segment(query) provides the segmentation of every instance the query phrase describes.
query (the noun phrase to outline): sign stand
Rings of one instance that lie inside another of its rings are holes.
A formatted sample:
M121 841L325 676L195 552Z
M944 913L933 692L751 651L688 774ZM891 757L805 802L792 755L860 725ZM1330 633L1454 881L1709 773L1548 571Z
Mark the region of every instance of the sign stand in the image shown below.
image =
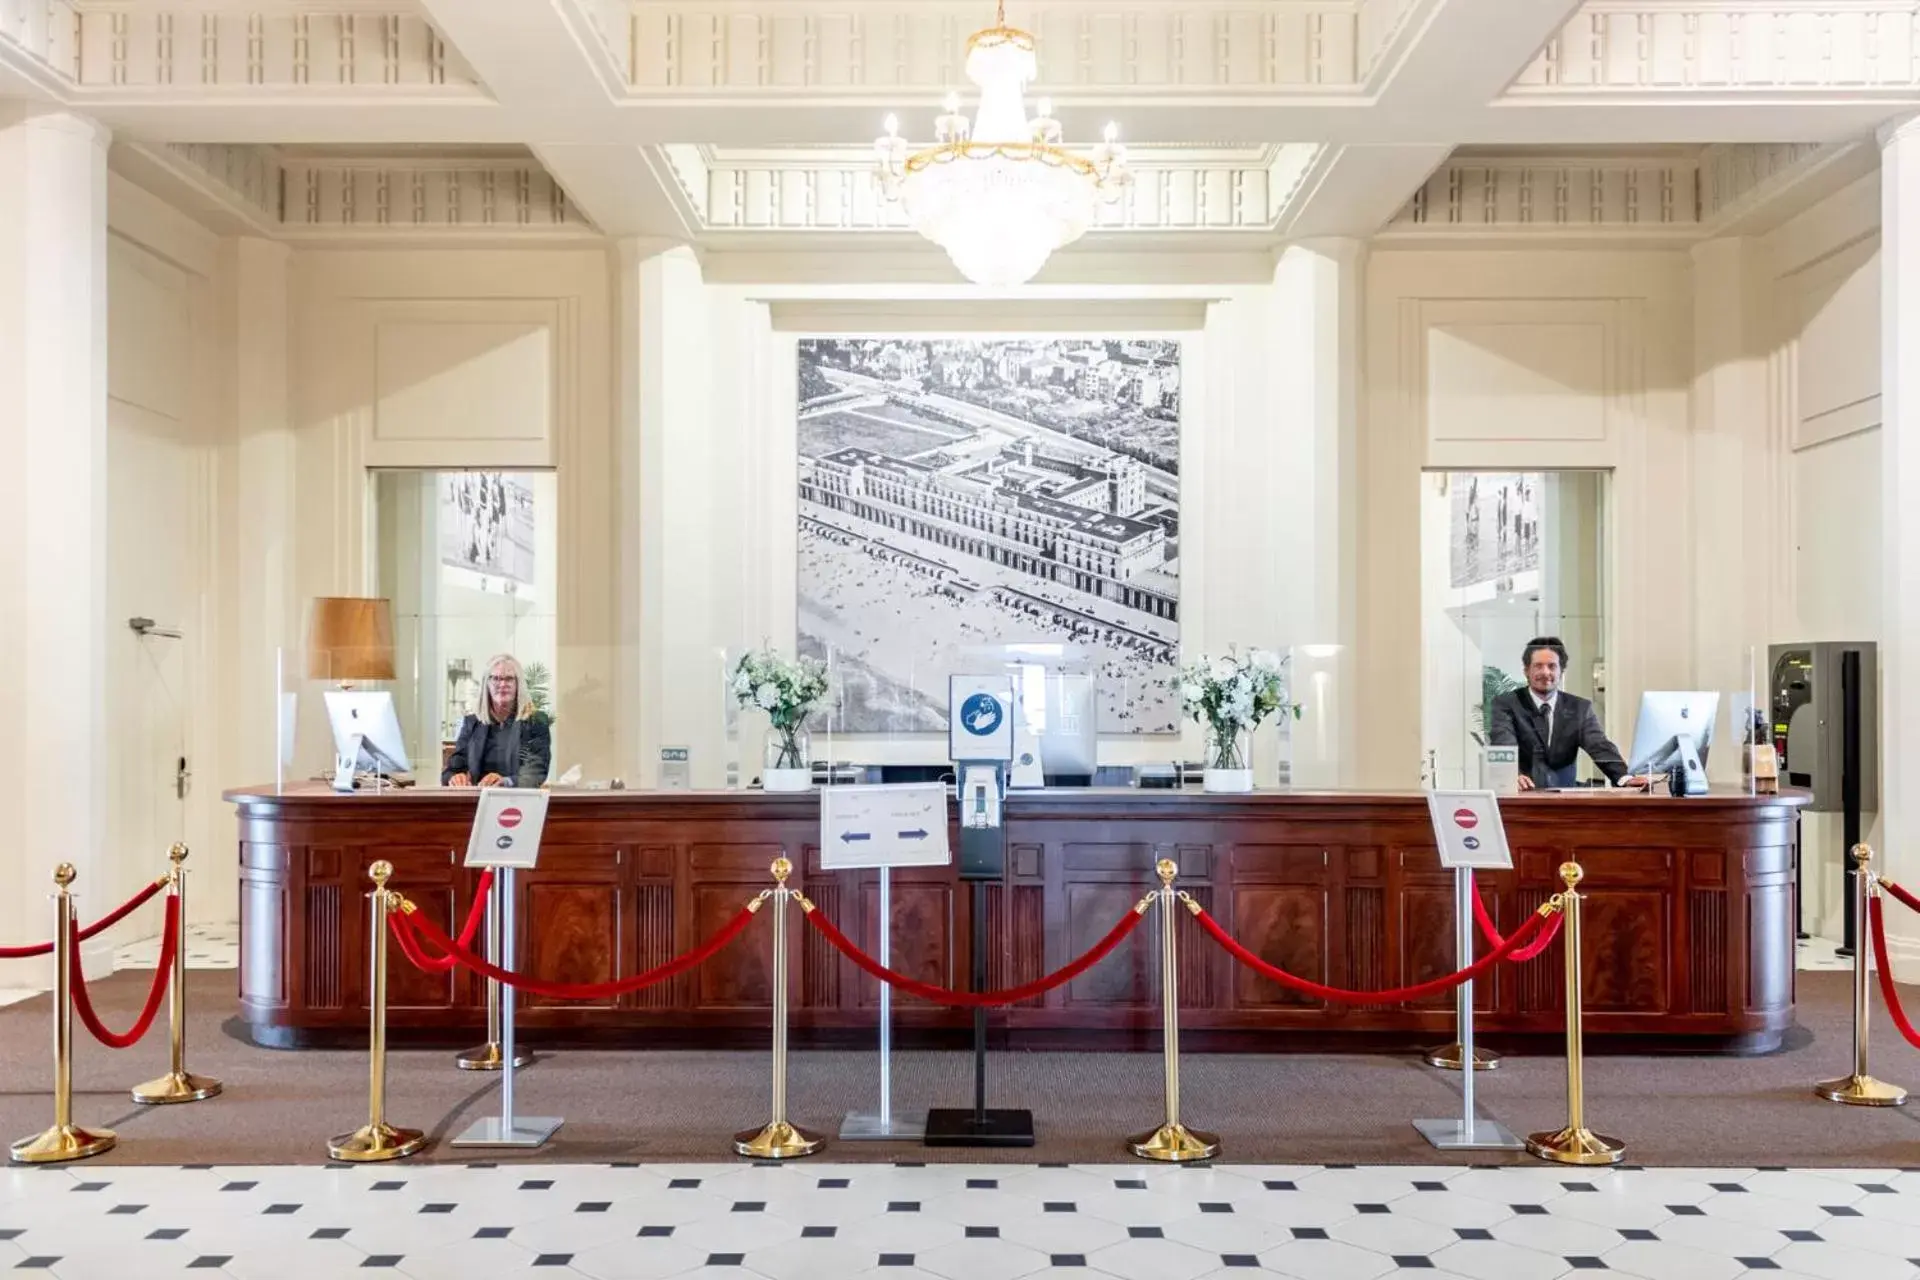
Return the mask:
M1453 869L1458 965L1464 969L1474 962L1473 876L1476 868L1511 869L1511 856L1493 791L1461 792L1430 792L1429 805L1442 864ZM1436 1150L1523 1150L1524 1142L1502 1124L1476 1115L1476 1070L1464 1068L1460 1073L1462 1084L1462 1112L1459 1118L1414 1120L1413 1125ZM1457 1034L1462 1064L1474 1064L1474 983L1469 979L1456 989Z
M891 963L891 870L897 866L942 866L951 859L947 836L947 795L943 784L827 786L821 790L821 864L823 870L878 868L878 961L888 967ZM879 992L878 1020L880 1065L878 1111L846 1113L839 1137L850 1140L919 1140L925 1135L924 1121L894 1115L891 1092L891 985L881 982Z
M515 871L535 867L548 796L543 790L482 788L465 865L472 867L494 867L500 906L499 966L510 971L514 967L517 941ZM558 1117L521 1117L515 1115L516 994L512 985L500 985L501 1115L479 1119L452 1141L453 1146L536 1148L543 1145L564 1122Z

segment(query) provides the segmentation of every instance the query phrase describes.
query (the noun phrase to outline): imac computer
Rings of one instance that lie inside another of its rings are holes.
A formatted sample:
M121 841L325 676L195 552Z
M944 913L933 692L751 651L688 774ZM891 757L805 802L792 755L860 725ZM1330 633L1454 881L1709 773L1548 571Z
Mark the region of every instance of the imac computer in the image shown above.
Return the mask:
M391 692L330 690L323 694L339 762L352 761L355 771L384 775L409 773L410 765Z
M1688 794L1698 794L1706 789L1704 766L1711 744L1720 694L1712 691L1648 691L1643 694L1628 761L1629 772L1635 775L1669 775L1676 767L1685 769Z

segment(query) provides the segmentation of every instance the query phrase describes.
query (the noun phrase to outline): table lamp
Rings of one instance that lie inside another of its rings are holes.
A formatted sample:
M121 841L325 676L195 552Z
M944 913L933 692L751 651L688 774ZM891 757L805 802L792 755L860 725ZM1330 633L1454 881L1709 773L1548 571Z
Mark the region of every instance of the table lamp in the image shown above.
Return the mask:
M309 678L333 681L348 689L355 681L395 679L393 630L390 601L384 598L348 597L316 597L312 603L307 641Z

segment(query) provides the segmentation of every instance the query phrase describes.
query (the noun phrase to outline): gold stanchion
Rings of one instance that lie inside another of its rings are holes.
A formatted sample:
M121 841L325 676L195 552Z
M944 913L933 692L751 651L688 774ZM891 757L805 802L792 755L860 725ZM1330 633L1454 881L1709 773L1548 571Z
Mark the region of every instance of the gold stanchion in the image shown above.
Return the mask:
M42 1133L11 1144L11 1160L17 1163L53 1163L81 1159L109 1151L118 1141L112 1130L80 1128L72 1123L72 984L75 978L71 965L75 924L70 887L77 873L71 863L61 863L54 871L56 914L54 941L56 984L54 994L54 1124Z
M773 1001L772 1102L771 1119L764 1127L736 1132L732 1143L738 1155L775 1160L803 1157L821 1150L826 1142L818 1135L790 1124L786 1118L788 987L787 909L790 900L798 900L807 910L812 908L799 893L786 885L793 866L785 856L774 859L771 868L777 887L762 896L773 898Z
M171 894L176 902L176 934L169 993L170 1044L170 1069L165 1075L137 1086L131 1091L135 1103L155 1105L182 1103L205 1099L219 1094L223 1088L220 1080L190 1074L185 1065L186 1007L187 907L185 893L185 862L189 852L183 843L174 843L168 852L172 867L169 877Z
M1886 1107L1903 1105L1909 1100L1905 1089L1873 1078L1868 1069L1868 1037L1870 1014L1870 945L1867 934L1873 879L1870 869L1872 850L1862 842L1853 846L1856 937L1853 960L1853 1025L1854 1063L1851 1075L1815 1084L1814 1093L1823 1099L1848 1105Z
M370 911L370 1056L369 1123L354 1132L329 1139L328 1150L334 1159L350 1162L379 1162L415 1154L427 1141L421 1130L397 1128L385 1122L387 988L388 984L388 917L398 905L398 894L385 888L394 868L383 859L372 864L369 873L375 884Z
M1188 1129L1180 1120L1180 1086L1178 1030L1178 975L1174 880L1178 869L1171 859L1159 859L1154 867L1163 887L1150 893L1135 910L1143 910L1147 903L1157 900L1160 914L1162 946L1161 973L1163 1016L1163 1039L1165 1122L1155 1130L1128 1138L1128 1150L1139 1158L1180 1164L1218 1157L1222 1146L1216 1134ZM1187 898L1190 910L1198 911L1198 904Z
M1568 1123L1561 1131L1533 1133L1526 1141L1527 1151L1540 1158L1566 1164L1595 1165L1619 1163L1624 1157L1624 1144L1613 1138L1594 1133L1585 1127L1584 1108L1581 946L1581 896L1576 889L1584 875L1578 863L1566 862L1558 869L1567 888L1560 896L1565 916L1562 943L1565 955Z

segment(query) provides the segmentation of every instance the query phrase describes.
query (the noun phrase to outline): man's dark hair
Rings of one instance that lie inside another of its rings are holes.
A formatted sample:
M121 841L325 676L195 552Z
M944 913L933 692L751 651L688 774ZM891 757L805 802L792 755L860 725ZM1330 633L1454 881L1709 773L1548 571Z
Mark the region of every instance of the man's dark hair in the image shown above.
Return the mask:
M1535 652L1540 649L1548 649L1557 655L1561 669L1565 671L1569 664L1569 654L1562 640L1558 637L1544 636L1530 640L1523 651L1523 669L1531 666Z

